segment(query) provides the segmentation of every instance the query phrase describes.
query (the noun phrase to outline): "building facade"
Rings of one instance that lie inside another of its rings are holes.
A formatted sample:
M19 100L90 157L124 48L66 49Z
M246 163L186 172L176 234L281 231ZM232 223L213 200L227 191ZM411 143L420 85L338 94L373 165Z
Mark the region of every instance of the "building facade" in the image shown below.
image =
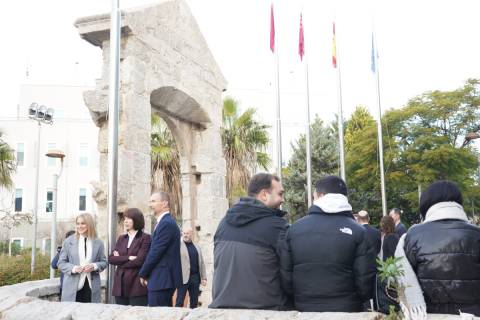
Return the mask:
M58 149L64 151L63 170L58 182L57 227L57 240L60 245L66 231L74 229L74 217L82 212L96 213L96 206L92 198L92 189L91 182L99 180L99 154L97 150L98 129L94 124L83 101L83 92L92 88L83 86L45 85L21 85L19 103L17 107L3 110L0 119L0 129L3 134L3 138L15 152L17 163L17 171L14 176L14 187L10 190L0 190L0 205L5 211L34 213L37 148L40 144L38 199L38 217L37 248L49 253L53 203L53 176L61 170L61 159L47 158L46 154L49 150ZM39 124L28 117L28 107L34 102L54 109L53 124ZM23 223L11 230L11 240L24 247L31 247L33 234L33 225ZM0 240L7 240L9 231L3 228ZM37 140L40 128L40 141Z

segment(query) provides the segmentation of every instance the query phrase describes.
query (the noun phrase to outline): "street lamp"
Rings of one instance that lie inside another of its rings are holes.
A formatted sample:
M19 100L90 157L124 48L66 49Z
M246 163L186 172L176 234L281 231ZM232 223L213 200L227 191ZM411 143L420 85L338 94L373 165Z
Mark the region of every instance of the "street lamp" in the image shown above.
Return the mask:
M29 106L28 111L28 115L30 119L37 121L38 125L37 138L37 147L36 170L36 174L34 200L34 217L33 221L34 225L34 231L32 244L31 267L31 274L33 274L35 270L36 252L36 240L37 236L38 216L38 200L39 178L40 153L41 133L41 123L49 124L53 124L53 117L54 109L41 106L34 102Z
M56 247L56 236L57 230L56 226L57 222L57 212L58 196L57 198L58 190L58 181L61 175L62 174L65 154L60 150L49 150L46 156L50 158L60 158L61 162L60 171L56 174L53 175L54 180L53 181L53 204L52 213L51 236L51 246L50 250L51 258L52 260L55 255ZM55 271L51 266L50 271L50 279L54 279Z

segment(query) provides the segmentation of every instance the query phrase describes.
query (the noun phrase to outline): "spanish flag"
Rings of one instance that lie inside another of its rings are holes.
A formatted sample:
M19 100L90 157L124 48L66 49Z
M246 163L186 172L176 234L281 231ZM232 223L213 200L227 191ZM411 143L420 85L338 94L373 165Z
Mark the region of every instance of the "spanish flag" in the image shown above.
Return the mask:
M337 60L336 43L335 26L335 22L333 22L333 36L332 53L332 63L334 68L337 68Z

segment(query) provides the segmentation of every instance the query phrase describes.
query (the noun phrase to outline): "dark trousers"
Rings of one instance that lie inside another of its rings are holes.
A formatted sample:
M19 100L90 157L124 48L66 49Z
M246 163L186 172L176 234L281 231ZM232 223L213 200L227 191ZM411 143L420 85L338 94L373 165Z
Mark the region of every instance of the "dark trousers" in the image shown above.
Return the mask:
M189 280L186 285L184 284L178 288L176 302L176 307L183 307L184 302L187 290L189 294L190 304L190 308L196 308L198 305L198 301L200 285L200 274L193 274L195 275L190 275Z
M148 291L148 306L152 307L161 306L171 307L173 305L172 302L173 292L174 294L175 289L171 288L173 289L168 289L153 291Z
M121 282L121 296L115 296L115 303L121 305L142 306L147 306L148 302L147 295L143 296L128 297L126 293L124 276L122 273Z
M146 306L148 305L148 301L147 296L127 297L117 297L116 295L115 299L115 303L121 305L140 306Z
M85 282L83 288L76 293L76 302L89 303L91 303L91 290L88 279L85 279Z

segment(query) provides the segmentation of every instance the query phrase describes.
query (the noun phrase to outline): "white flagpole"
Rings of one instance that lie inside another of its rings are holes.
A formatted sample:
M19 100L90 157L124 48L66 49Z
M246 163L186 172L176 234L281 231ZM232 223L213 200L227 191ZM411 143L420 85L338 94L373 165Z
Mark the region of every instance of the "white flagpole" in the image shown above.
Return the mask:
M281 124L280 100L279 75L279 67L278 46L275 38L275 51L274 49L275 57L275 87L276 109L276 129L277 151L277 175L280 179L282 176L282 147Z
M311 137L310 121L310 117L309 94L309 87L308 66L308 62L305 54L305 67L306 89L306 146L306 154L307 176L307 191L308 207L312 206L312 185L311 164L311 142L310 135Z
M277 154L276 161L277 159L276 170L276 174L280 179L282 175L282 150L281 127L280 100L279 75L279 65L278 44L276 40L274 17L274 9L273 4L274 4L273 0L271 5L270 38L270 48L274 54L275 91L276 107L276 139L277 149L276 147Z
M312 187L311 164L311 141L310 118L309 91L308 63L308 59L305 50L304 50L305 65L304 63L305 71L306 97L306 122L305 126L306 138L306 164L307 186L307 198L308 208L310 208L312 204ZM303 50L305 47L305 30L303 27L303 21L301 20L302 25L303 39Z
M119 0L111 0L110 43L110 55L109 94L108 121L108 201L107 205L108 211L108 252L113 252L116 236L117 198L118 164L119 107L120 51L120 34L121 16ZM114 274L114 269L112 265L109 265L107 275L107 290L106 295L107 303L113 303L112 293Z
M338 110L339 114L338 119L338 126L340 157L340 168L341 178L346 182L345 165L344 145L343 124L343 118L342 97L341 80L340 63L339 52L336 39L336 30L335 33L335 48L336 58L337 80L337 92Z
M384 171L383 148L383 139L381 119L381 113L382 115L381 106L380 91L379 70L377 50L376 41L372 32L372 70L375 74L376 87L377 103L378 114L377 125L378 140L379 160L380 166L381 188L382 208L382 212L383 216L387 216L387 206L386 199L385 182Z

